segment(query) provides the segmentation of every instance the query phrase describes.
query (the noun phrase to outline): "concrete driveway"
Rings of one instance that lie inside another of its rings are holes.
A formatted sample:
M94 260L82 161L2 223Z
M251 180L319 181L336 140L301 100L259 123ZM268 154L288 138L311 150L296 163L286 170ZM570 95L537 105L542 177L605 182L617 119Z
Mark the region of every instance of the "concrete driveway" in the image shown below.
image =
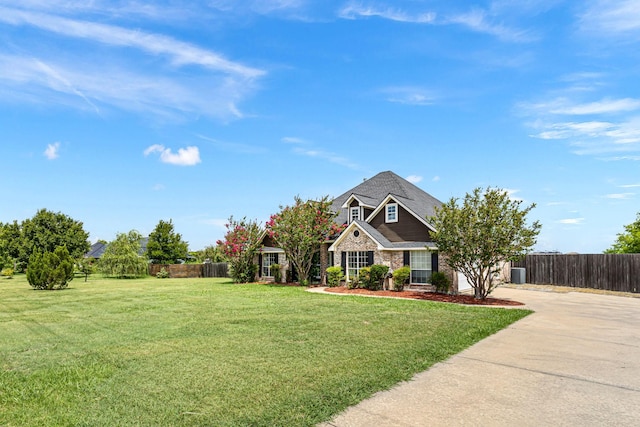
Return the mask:
M388 391L382 392L346 411L321 427L449 426L640 426L640 299L575 292L565 293L499 288L493 293L496 297L513 299L526 303L535 313L494 335Z

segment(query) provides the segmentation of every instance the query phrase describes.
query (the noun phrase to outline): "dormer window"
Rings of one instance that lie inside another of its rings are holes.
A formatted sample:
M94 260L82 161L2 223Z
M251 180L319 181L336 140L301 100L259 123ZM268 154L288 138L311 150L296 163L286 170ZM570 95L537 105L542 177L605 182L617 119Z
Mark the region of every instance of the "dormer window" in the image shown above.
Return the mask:
M385 206L385 222L387 223L391 223L398 222L398 204L396 203L390 203Z
M353 222L360 219L360 207L351 207L350 210L350 222Z

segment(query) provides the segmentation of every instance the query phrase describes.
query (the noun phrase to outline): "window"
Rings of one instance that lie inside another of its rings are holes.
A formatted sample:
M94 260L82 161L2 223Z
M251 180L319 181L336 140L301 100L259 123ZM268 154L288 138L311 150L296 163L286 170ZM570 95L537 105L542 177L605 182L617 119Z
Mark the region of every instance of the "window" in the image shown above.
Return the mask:
M386 213L385 220L386 223L398 222L398 207L397 203L390 203L385 206Z
M350 210L350 222L361 219L360 218L360 207L351 207Z
M278 264L278 254L274 253L265 253L262 257L262 277L273 277L271 270L271 264Z
M365 251L352 251L347 253L347 279L351 279L355 278L359 276L360 269L368 265L368 253Z
M411 276L410 283L421 284L425 284L430 283L432 270L431 257L431 252L425 251L410 251L410 262Z

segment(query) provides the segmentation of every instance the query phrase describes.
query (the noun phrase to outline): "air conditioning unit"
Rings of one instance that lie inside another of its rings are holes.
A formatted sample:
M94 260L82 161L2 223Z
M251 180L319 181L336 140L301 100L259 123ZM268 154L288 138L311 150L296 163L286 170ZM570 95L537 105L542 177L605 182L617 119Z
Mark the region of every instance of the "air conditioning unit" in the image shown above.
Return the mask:
M526 269L524 268L511 268L511 283L516 284L522 284L526 283Z

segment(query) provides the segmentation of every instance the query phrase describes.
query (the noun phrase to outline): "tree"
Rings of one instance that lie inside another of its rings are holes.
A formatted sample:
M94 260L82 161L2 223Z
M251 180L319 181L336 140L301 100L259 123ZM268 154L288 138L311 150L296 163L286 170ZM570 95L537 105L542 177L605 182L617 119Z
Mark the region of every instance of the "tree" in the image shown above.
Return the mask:
M320 251L321 244L343 230L343 226L335 224L334 220L337 214L330 209L331 203L326 196L319 200L311 200L303 201L300 197L295 197L295 202L293 206L280 207L281 211L277 214L272 215L266 226L269 234L280 248L284 250L287 259L291 261L297 272L300 282L304 284L308 282L309 274L313 265L313 256Z
M617 233L617 238L612 247L606 250L605 253L640 253L640 212L638 212L635 222L632 223L625 226L625 233Z
M29 283L34 289L43 290L47 290L64 289L73 278L73 260L65 246L59 246L52 252L41 252L37 249L30 257L26 276Z
M254 259L261 245L260 238L263 231L256 221L247 220L246 217L239 221L234 220L232 215L225 226L227 230L224 240L218 240L217 245L229 261L231 278L237 283L245 283L253 281L257 272L258 266L254 263Z
M222 251L219 246L210 245L201 250L192 252L192 254L200 264L208 260L213 263L227 262L227 258Z
M463 273L467 278L474 289L475 298L484 300L498 284L495 274L502 262L517 260L527 253L535 243L541 227L537 220L528 227L526 223L526 216L536 205L532 204L524 209L520 208L522 201L510 200L507 192L499 189L487 188L483 194L481 188L475 188L472 194L467 194L461 206L458 205L458 200L453 198L436 210L435 217L428 218L436 231L431 235L440 252L447 257L447 262L453 269Z
M188 243L183 241L181 235L174 232L174 226L171 219L167 222L160 220L154 230L150 233L147 245L147 255L153 264L176 264L186 260L188 253Z
M28 263L29 258L34 252L38 251L42 253L49 252L53 253L58 246L65 246L73 259L77 259L84 255L90 248L89 235L83 228L83 223L74 219L60 212L56 213L44 209L40 209L31 219L24 220L21 225L21 235L19 252L17 255L17 261L24 264Z
M142 235L138 232L133 230L128 233L118 233L115 240L107 246L98 263L98 268L103 274L118 278L129 278L142 277L148 274L148 263L146 258L140 254L140 242Z
M20 262L20 254L24 251L22 241L21 227L19 223L14 220L13 223L0 224L0 260L4 265L6 267L12 267L16 270L23 271L26 267L26 263L28 260L28 255L22 258L24 260Z

